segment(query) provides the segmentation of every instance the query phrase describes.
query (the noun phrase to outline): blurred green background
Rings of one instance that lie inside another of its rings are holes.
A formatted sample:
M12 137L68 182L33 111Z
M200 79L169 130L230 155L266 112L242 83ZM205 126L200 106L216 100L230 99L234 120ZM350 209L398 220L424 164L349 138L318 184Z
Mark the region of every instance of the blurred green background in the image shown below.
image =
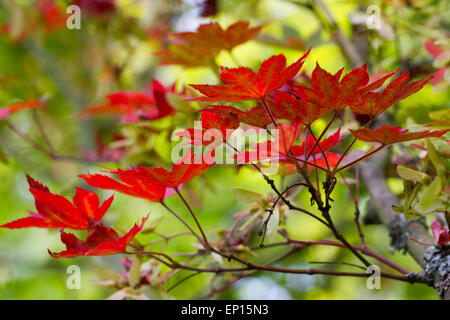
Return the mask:
M48 108L41 115L46 130L57 150L64 154L76 154L81 149L95 149L94 138L96 131L113 132L121 127L118 121L108 118L79 119L73 115L88 104L99 103L106 94L118 90L145 90L154 77L168 85L178 80L178 86L191 83L212 83L218 81L210 68L183 68L179 66L159 66L153 53L161 49L161 41L150 36L148 30L167 25L172 32L195 30L198 24L214 20L225 26L240 20L249 20L253 26L267 21L262 33L284 43L292 36L305 44L296 48L254 40L238 47L232 52L240 64L254 68L271 55L284 53L290 63L300 57L308 47L314 47L303 69L309 75L317 62L332 73L344 66L348 71L352 66L333 39L334 30L324 26L314 13L304 6L307 1L255 0L244 1L228 0L217 1L217 15L201 18L202 1L150 1L116 0L114 13L83 16L81 30L69 30L64 27L46 32L33 0L0 1L0 25L12 21L14 28L0 35L0 105L38 97L46 97ZM390 1L355 1L338 0L324 2L343 33L353 40L355 46L366 46L366 58L372 73L408 66L413 76L434 71L433 58L424 48L425 41L442 38L442 26L449 26L448 1L399 1L395 7ZM14 230L0 229L0 299L104 299L114 293L114 289L94 284L95 280L107 278L107 271L123 272L119 256L96 257L55 260L48 255L47 248L57 252L61 248L58 231L31 229ZM48 185L52 191L71 198L75 186L88 187L76 175L118 166L112 165L89 165L66 161L53 161L25 144L0 122L0 149L7 155L7 161L0 163L0 223L23 217L34 208L33 200L27 189L25 173ZM383 279L380 290L367 290L365 278L353 278L261 273L242 280L214 297L224 299L437 299L437 293L431 288ZM204 176L193 181L188 189L199 219L208 231L229 228L234 221L233 214L247 208L245 204L237 202L230 192L231 187L237 186L267 194L271 191L261 176L249 168L238 170L234 167L216 166ZM163 235L185 230L158 205L117 193L116 199L105 218L106 223L127 228L150 211L150 220L165 216L158 230ZM428 85L420 92L403 102L389 113L396 124L429 122L428 112L448 108L449 92ZM370 248L412 271L421 271L411 256L390 252L388 230L382 225L363 226ZM331 247L311 247L293 255L278 265L292 268L307 267L310 261L339 261L356 262L346 251ZM358 243L358 236L353 224L353 205L344 186L338 186L333 193L335 201L332 212L339 227L351 242ZM120 163L121 167L143 162L162 161L171 155L167 134L154 137ZM200 297L208 292L211 275L198 275L179 285L167 295L159 291L147 289L147 297L186 299ZM306 216L290 215L287 222L287 229L294 238L303 240L331 238L330 233ZM358 23L371 3L380 6L383 19L383 30L367 30L365 23ZM25 112L10 117L13 123L34 137L38 130L29 113ZM82 286L80 290L70 290L66 288L67 268L70 264L81 267ZM170 243L169 252L192 251L193 247L186 239L181 238ZM188 220L190 216L178 199L172 196L167 203ZM216 64L232 67L236 64L227 53L217 56ZM393 192L402 193L401 180L391 177L389 184ZM309 199L303 190L295 201L308 207ZM267 249L260 259L282 253L281 249ZM178 127L189 127L185 117L175 120ZM138 236L143 242L155 238L152 234ZM65 8L69 1L55 1L60 8ZM179 280L190 273L182 271L174 278ZM100 197L104 199L111 193L98 190ZM369 201L369 195L363 190L362 199Z

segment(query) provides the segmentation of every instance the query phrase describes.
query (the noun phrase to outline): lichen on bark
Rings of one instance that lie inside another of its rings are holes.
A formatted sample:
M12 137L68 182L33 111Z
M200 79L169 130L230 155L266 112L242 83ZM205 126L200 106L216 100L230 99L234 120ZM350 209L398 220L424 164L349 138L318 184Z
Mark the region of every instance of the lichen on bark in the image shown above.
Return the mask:
M441 298L446 300L450 298L450 248L446 246L432 246L426 251L424 255L425 263L424 271L425 279L429 285L435 287L438 291Z

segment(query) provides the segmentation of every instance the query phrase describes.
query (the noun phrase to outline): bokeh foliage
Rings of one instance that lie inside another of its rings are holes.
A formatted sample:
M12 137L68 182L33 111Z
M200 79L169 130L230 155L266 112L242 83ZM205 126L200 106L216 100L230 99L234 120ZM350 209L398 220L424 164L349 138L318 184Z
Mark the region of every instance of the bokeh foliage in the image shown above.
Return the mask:
M307 47L314 47L303 69L309 75L317 62L331 73L345 66L347 70L352 66L316 15L302 5L305 1L261 0L220 0L216 17L199 17L199 1L148 1L117 0L117 11L111 16L83 17L81 30L56 29L49 33L42 28L32 0L0 0L0 24L12 21L17 29L26 28L32 19L38 19L37 25L23 40L9 34L0 34L0 105L38 97L46 97L48 109L40 116L55 148L64 154L76 154L81 148L94 150L96 129L106 133L122 130L135 140L133 154L120 164L125 166L141 163L157 165L170 158L170 146L168 132L153 135L141 134L134 126L120 127L117 121L109 118L78 119L73 115L88 104L99 103L107 93L118 90L145 90L154 77L169 85L176 81L178 87L191 83L213 83L218 80L210 68L187 68L157 65L158 58L152 55L162 47L160 40L149 36L148 29L168 26L175 32L195 29L199 23L213 19L225 26L242 19L248 20L254 25L267 22L262 33L285 44L290 36L298 39L304 44L293 48L257 40L248 42L234 49L231 56L223 51L216 59L216 64L233 67L238 63L254 68L271 55L283 53L290 63L299 58ZM107 278L110 271L121 272L123 268L119 256L56 260L47 255L47 248L58 251L59 232L33 229L11 231L0 229L0 299L103 299L114 293L112 289L96 285L91 281ZM408 66L413 76L433 72L432 57L424 48L424 41L441 37L440 27L449 26L447 1L408 1L396 7L389 1L373 1L381 7L384 26L390 30L367 30L364 25L351 24L372 1L331 0L325 2L341 30L358 45L365 46L371 73ZM242 280L215 298L345 299L437 299L437 292L425 286L382 279L382 290L367 290L365 283L366 279L318 276L259 273L253 277ZM33 207L32 197L27 191L25 172L46 183L53 190L70 198L75 185L86 186L76 175L86 172L102 170L106 165L91 165L68 161L53 161L26 145L0 122L0 148L7 155L7 162L0 163L0 223L21 217ZM270 189L261 177L249 168L217 166L188 186L190 200L194 203L199 218L207 230L219 230L232 224L234 213L246 209L246 205L235 200L230 189L236 186L263 193L270 193ZM165 216L158 230L162 235L182 231L182 227L158 205L118 194L105 222L120 226L129 226L150 211L152 220ZM449 91L436 92L429 84L422 91L393 108L389 114L397 125L430 122L428 112L449 108ZM413 272L421 270L411 257L397 252L391 255L388 232L383 225L363 225L367 240L375 251L390 257ZM281 264L287 267L302 267L313 261L354 261L349 253L338 248L316 247L300 251ZM332 214L337 217L338 225L351 242L359 242L353 223L353 205L344 186L335 188ZM199 275L180 285L168 294L157 290L144 292L151 298L196 298L207 292L212 275ZM287 228L294 237L300 239L319 239L330 237L329 232L306 216L293 215L288 217ZM74 263L82 269L82 290L67 290L66 285L66 268ZM15 114L12 122L35 137L38 130L29 113ZM191 244L181 238L170 243L169 251L175 252L192 249ZM174 119L176 127L188 128L194 116L189 113ZM189 215L178 199L170 198L167 203L188 220ZM391 178L388 182L395 194L403 192L401 179ZM305 189L296 200L300 203L310 203ZM162 120L154 125L163 128L174 125ZM371 197L362 189L361 198L367 203ZM267 259L276 252L266 251L259 259ZM144 241L154 239L153 234L139 236ZM180 280L187 274L182 271L172 281ZM64 1L56 1L63 8L68 4ZM110 193L98 191L104 199ZM314 125L318 127L326 125L320 121ZM364 214L368 206L361 206Z

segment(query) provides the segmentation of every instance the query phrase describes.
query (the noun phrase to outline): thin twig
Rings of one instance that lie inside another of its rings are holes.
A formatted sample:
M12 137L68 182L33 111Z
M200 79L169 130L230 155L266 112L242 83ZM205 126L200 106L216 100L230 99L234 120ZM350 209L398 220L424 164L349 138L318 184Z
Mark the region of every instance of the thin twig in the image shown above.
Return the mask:
M359 189L357 186L357 196L355 197L352 191L350 186L347 182L347 181L345 177L341 172L341 177L343 182L347 188L348 191L353 203L354 203L355 209L355 215L354 219L361 242L362 246L366 246L364 234L363 234L361 226L359 219L360 219L359 200ZM358 177L355 178L358 179Z
M175 190L177 194L185 205L189 212L193 218L196 224L202 235L203 239L203 243L207 249L210 248L210 245L206 236L198 220L187 201L185 199L182 195L178 188L175 188Z
M184 219L183 219L171 209L162 201L161 200L161 205L167 210L185 226L199 241L201 244L205 245L201 237L189 226Z
M189 275L186 277L180 280L173 285L169 288L168 287L167 292L169 292L173 289L177 287L179 285L187 280L192 278L193 277L202 273L203 272L198 271L194 273Z

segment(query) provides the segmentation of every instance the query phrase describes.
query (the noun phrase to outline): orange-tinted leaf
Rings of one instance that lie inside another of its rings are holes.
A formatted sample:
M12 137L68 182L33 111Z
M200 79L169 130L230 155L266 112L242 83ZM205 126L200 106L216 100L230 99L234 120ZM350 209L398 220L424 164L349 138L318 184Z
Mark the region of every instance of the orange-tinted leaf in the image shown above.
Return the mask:
M210 66L211 62L218 53L222 50L226 50L230 51L235 47L252 39L257 35L263 26L250 27L248 21L239 21L229 26L227 29L224 29L216 22L201 25L195 32L184 32L171 35L172 46L168 49L159 52L155 55L162 56L161 64L177 64L189 67L204 66Z
M252 39L257 35L263 26L261 25L251 28L248 21L239 21L222 30L220 25L216 22L201 25L195 32L184 32L172 35L174 42L183 42L191 45L197 47L205 48L212 47L218 50L231 50L235 47Z

